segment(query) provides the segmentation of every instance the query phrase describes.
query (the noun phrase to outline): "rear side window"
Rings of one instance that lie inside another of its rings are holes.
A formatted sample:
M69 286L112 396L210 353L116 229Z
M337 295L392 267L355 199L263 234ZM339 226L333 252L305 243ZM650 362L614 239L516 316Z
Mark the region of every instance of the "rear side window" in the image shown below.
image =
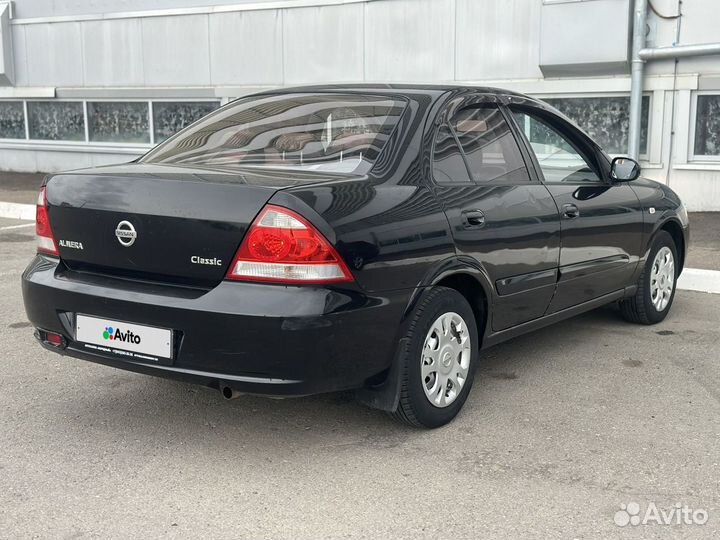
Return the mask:
M448 124L442 124L438 130L436 137L433 156L433 176L435 181L440 184L455 183L472 183L463 157L455 137Z
M231 169L243 167L282 168L343 173L365 173L370 169L397 125L405 107L404 101L382 96L350 94L299 94L291 94L255 96L235 102L198 121L158 146L142 158L141 162L190 166L204 166Z
M505 118L500 110L496 107L467 108L458 112L451 121L451 126L457 137L465 155L472 178L479 183L497 180L512 182L525 182L529 181L528 171L517 143Z

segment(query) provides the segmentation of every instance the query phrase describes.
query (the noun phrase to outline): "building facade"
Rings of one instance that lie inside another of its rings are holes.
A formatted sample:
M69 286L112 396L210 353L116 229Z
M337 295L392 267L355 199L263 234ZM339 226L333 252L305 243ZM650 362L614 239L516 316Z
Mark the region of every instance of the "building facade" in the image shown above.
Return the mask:
M615 155L626 153L629 118L629 46L632 27L632 0L250 0L231 3L227 0L19 0L0 4L0 170L51 171L132 160L188 123L232 99L262 89L295 84L372 81L405 82L451 82L508 88L543 98L567 114ZM720 210L720 55L648 63L646 70L642 114L641 159L645 175L668 184L681 194L690 210ZM648 19L648 47L719 41L720 13L717 0L653 0Z

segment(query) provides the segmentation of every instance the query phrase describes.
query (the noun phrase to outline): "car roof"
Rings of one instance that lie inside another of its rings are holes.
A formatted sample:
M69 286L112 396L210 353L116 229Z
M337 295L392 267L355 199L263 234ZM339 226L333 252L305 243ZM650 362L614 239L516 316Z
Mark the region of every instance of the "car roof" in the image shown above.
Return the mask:
M523 97L534 100L532 97L510 90L492 87L435 83L377 83L370 82L366 83L343 83L284 87L266 91L261 93L282 94L304 92L325 92L330 91L358 93L363 92L404 95L410 95L425 94L435 97L448 92L469 90L485 94L508 95Z

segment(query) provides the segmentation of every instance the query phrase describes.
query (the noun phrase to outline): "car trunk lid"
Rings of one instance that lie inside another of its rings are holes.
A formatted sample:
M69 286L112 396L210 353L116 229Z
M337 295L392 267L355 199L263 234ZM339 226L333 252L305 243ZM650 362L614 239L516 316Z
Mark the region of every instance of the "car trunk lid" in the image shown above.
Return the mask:
M277 190L301 182L312 181L309 177L258 171L244 173L189 169L170 166L142 165L135 164L61 174L50 177L47 182L47 198L49 215L61 259L70 269L166 283L211 286L222 280L245 233L255 217Z

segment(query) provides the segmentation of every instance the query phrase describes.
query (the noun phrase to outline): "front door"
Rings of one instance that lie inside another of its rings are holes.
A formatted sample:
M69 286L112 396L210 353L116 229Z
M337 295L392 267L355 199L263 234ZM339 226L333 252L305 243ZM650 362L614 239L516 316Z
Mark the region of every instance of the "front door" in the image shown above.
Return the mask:
M536 166L546 186L555 200L561 217L561 245L558 287L548 312L554 312L622 289L628 285L639 259L642 239L642 211L635 193L627 183L615 183L610 180L606 160L599 149L592 144L583 133L562 118L548 110L528 104L511 106L512 115L533 153Z
M530 158L521 148L505 113L494 103L477 103L471 106L451 108L441 116L436 133L433 155L433 183L435 192L445 210L459 255L472 257L486 272L494 286L490 312L492 328L497 331L540 317L544 314L555 292L559 255L559 216L552 196L525 163Z

